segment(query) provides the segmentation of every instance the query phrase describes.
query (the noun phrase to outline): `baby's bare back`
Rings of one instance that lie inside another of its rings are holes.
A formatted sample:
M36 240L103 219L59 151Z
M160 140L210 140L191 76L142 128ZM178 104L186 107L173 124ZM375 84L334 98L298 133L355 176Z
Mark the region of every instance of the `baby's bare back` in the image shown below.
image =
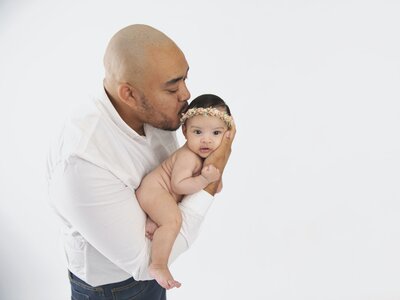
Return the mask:
M150 197L155 194L159 194L161 189L164 191L168 191L174 198L178 202L182 201L183 195L178 194L174 193L172 188L171 181L172 172L176 161L179 156L188 151L191 151L185 146L183 146L180 148L171 155L156 168L144 177L138 189L137 194L142 195L142 197ZM196 164L196 167L192 172L194 176L199 175L201 170L202 165L201 164Z

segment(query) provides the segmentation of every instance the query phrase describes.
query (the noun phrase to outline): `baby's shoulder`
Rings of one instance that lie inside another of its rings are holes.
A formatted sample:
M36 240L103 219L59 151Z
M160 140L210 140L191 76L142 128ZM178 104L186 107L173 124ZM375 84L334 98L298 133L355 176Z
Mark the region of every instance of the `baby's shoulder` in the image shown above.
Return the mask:
M176 156L176 160L177 159L188 162L192 162L201 163L201 158L195 153L190 150L185 144L181 147L175 152Z

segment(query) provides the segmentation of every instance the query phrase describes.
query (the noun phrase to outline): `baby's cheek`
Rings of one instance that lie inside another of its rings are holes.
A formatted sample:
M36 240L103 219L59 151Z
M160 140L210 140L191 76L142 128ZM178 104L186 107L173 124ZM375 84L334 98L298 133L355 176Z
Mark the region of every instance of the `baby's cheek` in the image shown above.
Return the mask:
M223 135L220 135L222 136L218 139L217 143L217 147L218 146L221 144Z

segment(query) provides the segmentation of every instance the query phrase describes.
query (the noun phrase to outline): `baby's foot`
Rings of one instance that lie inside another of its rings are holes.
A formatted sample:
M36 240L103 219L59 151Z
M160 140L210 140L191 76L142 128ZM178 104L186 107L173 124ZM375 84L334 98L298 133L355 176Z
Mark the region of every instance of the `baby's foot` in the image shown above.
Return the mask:
M158 227L158 226L151 218L147 217L146 222L145 229L145 233L146 237L150 239L151 240L153 239L153 235L155 231Z
M175 287L179 288L182 284L174 280L167 266L153 265L151 264L149 267L149 273L159 284L159 285L168 290Z

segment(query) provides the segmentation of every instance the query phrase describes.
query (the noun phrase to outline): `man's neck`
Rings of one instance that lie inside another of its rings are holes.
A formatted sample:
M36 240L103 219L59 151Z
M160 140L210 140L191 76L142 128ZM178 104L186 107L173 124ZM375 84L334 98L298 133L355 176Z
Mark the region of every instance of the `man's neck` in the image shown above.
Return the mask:
M114 97L108 92L106 88L105 87L105 91L111 103L123 121L138 134L142 136L145 136L144 125L141 121L139 121L130 114L129 113L118 101L116 101Z

